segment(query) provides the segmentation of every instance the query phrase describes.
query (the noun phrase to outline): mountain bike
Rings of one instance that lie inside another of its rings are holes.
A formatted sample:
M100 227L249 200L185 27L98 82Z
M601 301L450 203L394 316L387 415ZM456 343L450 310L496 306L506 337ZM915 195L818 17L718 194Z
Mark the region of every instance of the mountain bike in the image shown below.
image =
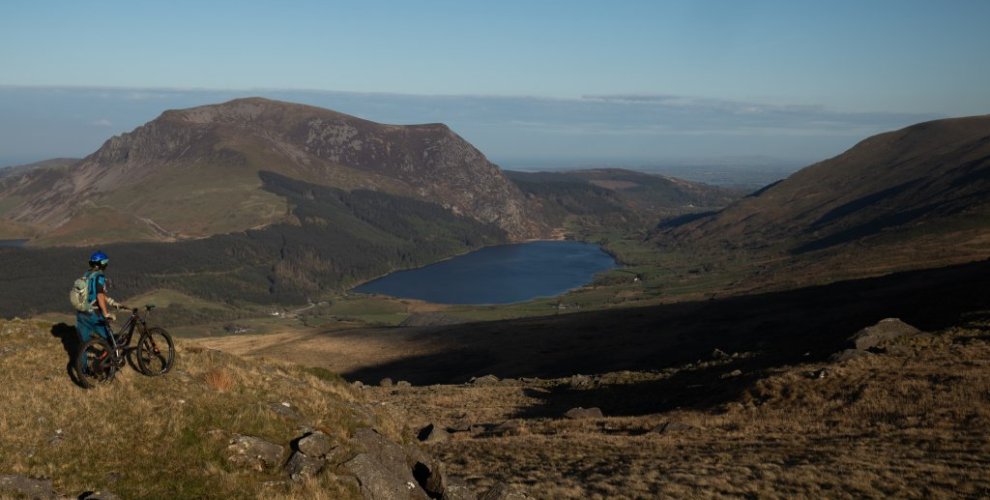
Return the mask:
M159 376L171 370L175 359L174 343L170 334L164 328L147 326L147 318L155 306L146 304L144 316L140 313L138 308L132 308L130 316L117 333L110 333L109 338L105 339L97 335L83 344L76 359L76 369L81 385L87 388L112 381L117 371L123 368L128 362L141 373L147 376ZM137 344L133 348L130 344L135 332L139 333Z

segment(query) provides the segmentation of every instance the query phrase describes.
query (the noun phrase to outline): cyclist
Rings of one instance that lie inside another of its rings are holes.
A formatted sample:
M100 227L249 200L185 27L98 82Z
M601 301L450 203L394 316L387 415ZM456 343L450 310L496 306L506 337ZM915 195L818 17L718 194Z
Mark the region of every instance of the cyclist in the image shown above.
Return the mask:
M109 307L122 308L126 307L107 295L108 283L104 272L109 262L108 256L100 250L90 256L89 262L90 270L83 275L87 281L87 301L93 306L89 312L77 312L76 326L83 343L87 342L95 332L108 341L111 334L109 323L117 318L109 311Z

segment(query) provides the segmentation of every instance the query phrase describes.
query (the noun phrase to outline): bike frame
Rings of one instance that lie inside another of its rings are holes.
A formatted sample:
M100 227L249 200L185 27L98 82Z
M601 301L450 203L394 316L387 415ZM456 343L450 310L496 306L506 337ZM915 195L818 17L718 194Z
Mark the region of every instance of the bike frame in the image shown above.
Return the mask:
M142 331L146 329L146 319L140 315L138 308L133 308L127 320L115 334L108 323L107 328L108 336L107 340L111 348L113 355L118 360L122 359L128 349L136 349L129 347L135 330L140 324ZM150 307L148 311L150 314Z

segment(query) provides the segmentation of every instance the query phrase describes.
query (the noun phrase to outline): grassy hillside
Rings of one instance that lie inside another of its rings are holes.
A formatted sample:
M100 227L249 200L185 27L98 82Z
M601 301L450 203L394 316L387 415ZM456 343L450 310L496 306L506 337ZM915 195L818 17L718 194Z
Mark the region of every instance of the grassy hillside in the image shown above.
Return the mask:
M502 480L537 498L779 497L824 498L984 497L990 489L990 476L985 465L990 456L990 303L984 291L989 262L792 291L661 306L483 323L411 328L325 328L290 334L202 339L201 343L252 357L271 354L341 372L370 384L362 393L389 409L427 440L426 447L479 491ZM893 315L923 332L906 327L903 335L848 353L856 333ZM573 408L598 408L602 416L567 417ZM382 377L411 381L416 385L375 387ZM849 359L832 360L840 352Z
M626 371L548 379L521 378L452 386L423 386L405 390L373 389L371 395L402 409L412 428L431 425L452 431L448 437L427 444L429 450L450 465L450 470L481 486L507 480L537 498L981 498L990 493L990 403L990 321L985 313L933 335L893 340L876 353L841 363L818 362L783 366L757 372L748 364L749 352L708 353L695 362L647 372ZM604 417L573 419L564 414L575 407L600 408Z
M359 426L369 426L372 415L355 404L356 396L340 379L289 365L255 360L250 363L222 353L195 348L179 343L175 371L162 377L148 378L127 367L113 384L86 391L75 385L65 370L74 331L46 323L21 321L0 321L0 375L5 381L0 390L5 409L0 414L0 473L51 479L57 491L74 495L87 491L110 491L124 498L299 498L358 498L355 488L327 474L306 482L289 482L280 465L259 470L238 467L227 460L229 440L237 434L259 437L283 446L288 460L289 442L301 436L305 427L325 432L344 455L351 453L347 439ZM291 410L296 417L275 411L276 406ZM385 430L393 430L381 422L374 422Z
M694 254L699 261L726 262L738 255L757 263L764 271L788 276L788 280L837 279L968 262L987 258L990 239L990 115L926 122L868 138L842 154L810 166L727 207L717 213L705 217L672 221L660 226L652 238L660 252L685 252Z
M298 304L398 269L415 267L490 244L505 242L506 235L499 228L451 213L434 204L373 191L359 190L348 192L307 183L268 173L261 175L267 190L291 201L293 221L257 230L167 244L146 243L105 245L101 248L111 256L112 295L122 299L160 289L173 290L207 300L201 311L184 311L187 315L164 308L162 313L187 324L190 315L216 313L215 304L251 310L253 305ZM66 287L85 270L85 262L91 251L65 247L57 248L0 249L8 270L0 297L0 315L27 317L41 312L66 310Z
M524 192L536 200L548 221L557 227L565 227L568 233L584 239L601 232L611 230L638 232L651 228L662 219L721 208L742 196L742 192L655 175L620 169L590 169L562 172L506 172L507 176Z

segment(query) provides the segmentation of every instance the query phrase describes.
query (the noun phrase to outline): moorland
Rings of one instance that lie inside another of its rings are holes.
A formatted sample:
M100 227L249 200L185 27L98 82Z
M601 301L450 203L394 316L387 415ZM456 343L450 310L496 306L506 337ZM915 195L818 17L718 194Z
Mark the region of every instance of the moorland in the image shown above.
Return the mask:
M751 193L618 169L534 173L502 171L444 125L383 126L325 110L258 99L169 112L84 159L26 167L0 176L0 229L4 238L28 239L26 248L0 248L10 266L2 313L50 324L65 321L60 296L95 240L112 256L115 293L131 304L155 302L163 307L156 319L180 337L180 355L194 362L175 374L199 396L255 409L221 422L188 422L162 435L188 434L188 460L205 464L188 484L257 492L263 482L281 478L281 469L264 467L243 486L208 431L235 428L287 442L293 432L261 409L276 399L273 379L307 389L293 399L326 401L304 409L347 450L359 427L375 427L399 442L416 443L437 457L476 494L502 486L539 498L982 495L990 488L986 423L990 253L990 116L938 120L868 138L848 151ZM453 306L350 293L351 286L397 269L415 267L490 245L533 238L568 238L598 243L624 265L563 296L503 306ZM332 471L306 484L284 483L277 494L313 494L322 488L359 495L334 479L355 474L341 465L358 451L348 451ZM68 466L50 466L55 451L7 460L6 469L64 479ZM902 334L859 350L851 338L890 317L905 325ZM18 402L18 418L28 418L50 400L42 397ZM53 371L44 392L72 398ZM70 487L107 484L106 477L88 476ZM94 227L96 213L110 214L104 235ZM100 401L117 402L113 387L99 393ZM53 353L22 347L36 361ZM129 395L156 382L136 379Z

